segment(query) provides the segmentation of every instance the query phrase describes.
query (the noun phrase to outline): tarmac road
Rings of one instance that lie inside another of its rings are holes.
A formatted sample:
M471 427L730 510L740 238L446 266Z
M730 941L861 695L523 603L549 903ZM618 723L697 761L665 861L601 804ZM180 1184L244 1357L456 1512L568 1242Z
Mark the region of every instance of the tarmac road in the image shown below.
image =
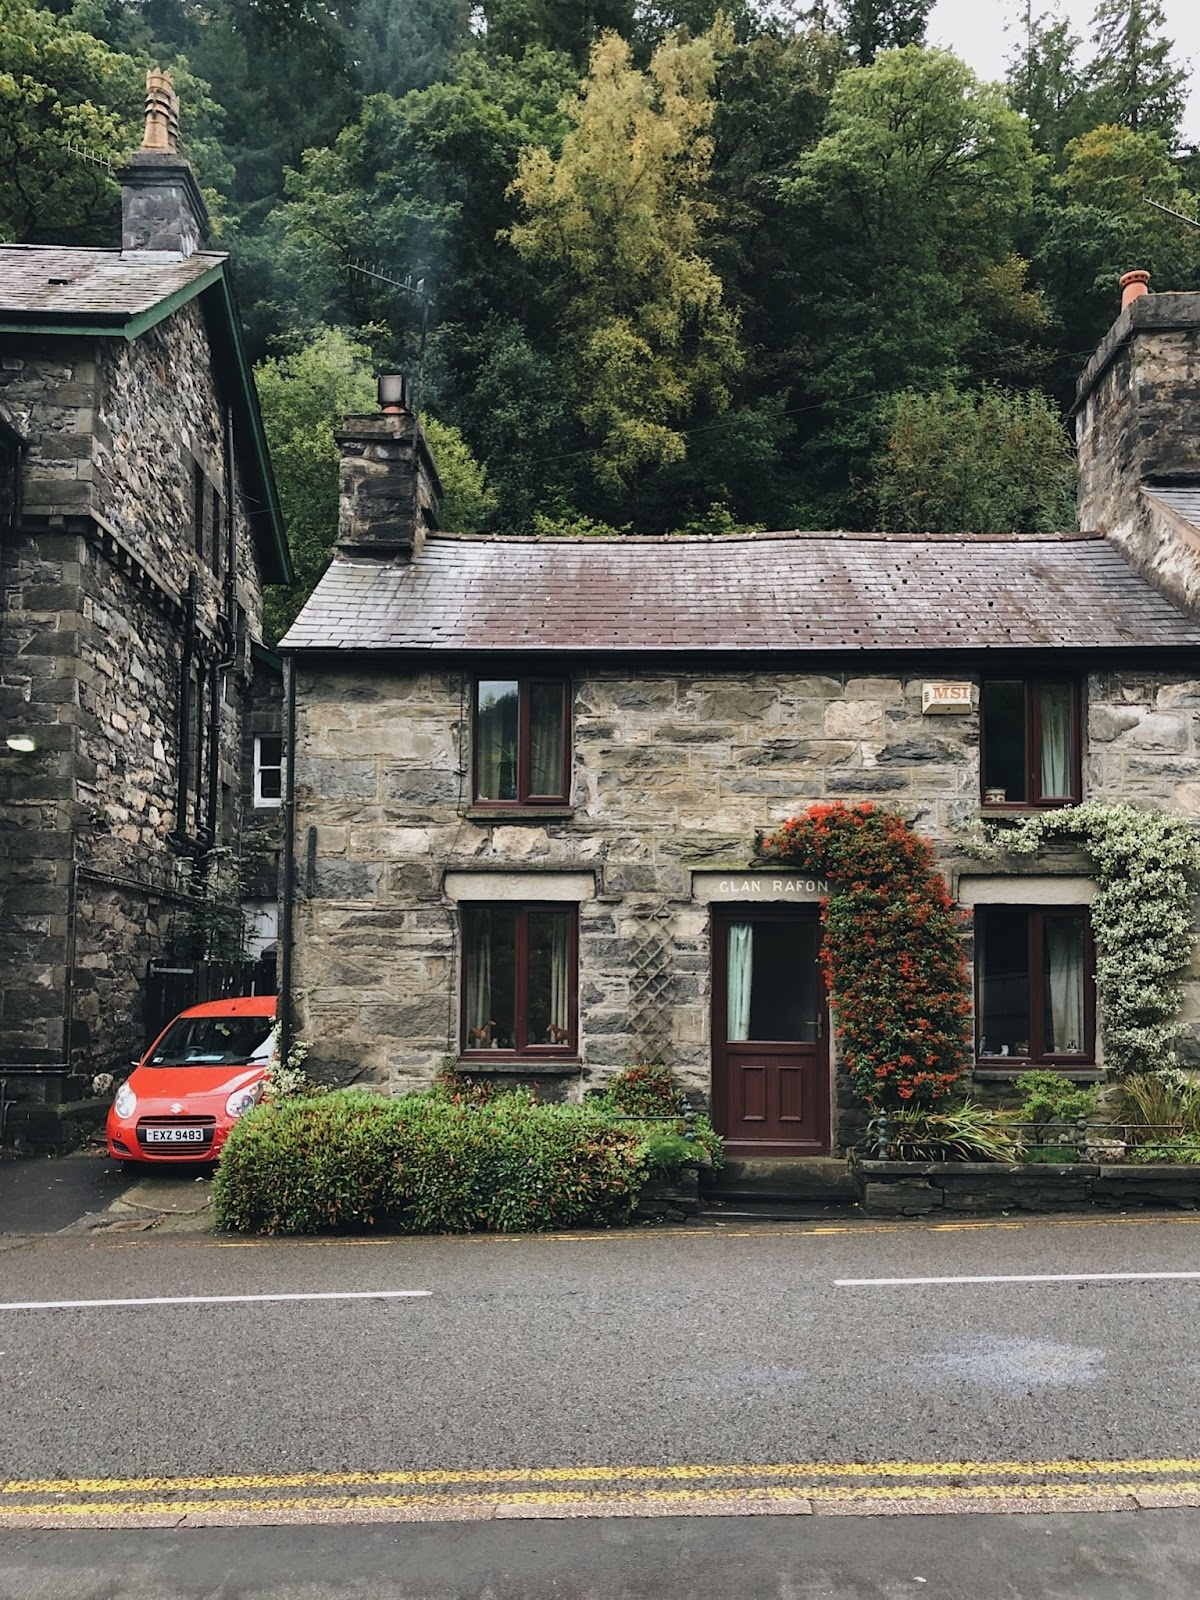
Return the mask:
M0 1249L0 1534L0 1597L54 1594L37 1575L51 1549L93 1577L136 1556L153 1595L409 1594L409 1587L375 1588L387 1549L413 1560L411 1593L884 1595L932 1592L881 1560L897 1512L1112 1509L1118 1515L922 1516L902 1521L951 1595L986 1528L1002 1563L1092 1576L1092 1587L1012 1587L1002 1564L973 1595L1193 1595L1200 1586L1200 1509L1200 1471L1200 1219L1186 1216L943 1224L866 1222L510 1238L254 1241L201 1236L45 1237ZM341 1551L347 1586L281 1587L284 1555L313 1545L313 1522L328 1564ZM193 1564L234 1562L237 1550L277 1551L240 1566L234 1587L187 1588ZM689 1572L731 1557L744 1550L746 1585L697 1589ZM655 1570L678 1554L678 1587L637 1588L638 1561ZM541 1549L548 1567L499 1581ZM450 1587L420 1586L422 1569Z

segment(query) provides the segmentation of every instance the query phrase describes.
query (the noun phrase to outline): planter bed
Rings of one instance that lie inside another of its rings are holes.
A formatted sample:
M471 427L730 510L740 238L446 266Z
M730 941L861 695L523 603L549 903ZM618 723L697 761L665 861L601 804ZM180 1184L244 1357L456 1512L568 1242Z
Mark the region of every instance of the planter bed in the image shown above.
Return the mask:
M922 1216L935 1212L977 1214L1018 1211L1045 1212L1098 1208L1122 1209L1143 1206L1195 1209L1200 1207L1200 1165L1134 1165L1081 1162L1059 1165L1015 1163L917 1162L869 1159L853 1154L849 1164L863 1212L870 1215Z

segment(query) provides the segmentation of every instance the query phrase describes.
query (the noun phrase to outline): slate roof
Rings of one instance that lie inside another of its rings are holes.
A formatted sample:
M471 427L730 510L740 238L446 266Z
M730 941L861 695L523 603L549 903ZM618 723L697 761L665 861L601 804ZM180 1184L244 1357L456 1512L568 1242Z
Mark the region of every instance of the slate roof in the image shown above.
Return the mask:
M401 566L357 555L336 558L282 642L284 650L380 651L822 651L1192 647L1200 646L1200 627L1150 586L1099 536L1024 537L794 534L576 540L441 535L430 538L415 561Z
M1174 486L1152 484L1144 485L1146 491L1181 517L1200 528L1200 485Z
M45 246L0 245L0 319L80 319L126 320L148 311L222 265L225 255L199 252L185 258L160 253Z

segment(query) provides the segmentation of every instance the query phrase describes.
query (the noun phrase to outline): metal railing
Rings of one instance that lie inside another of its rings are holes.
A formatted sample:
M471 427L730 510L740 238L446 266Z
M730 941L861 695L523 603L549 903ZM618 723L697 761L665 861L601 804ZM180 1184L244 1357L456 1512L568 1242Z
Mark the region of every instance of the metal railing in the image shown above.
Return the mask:
M673 1123L684 1139L694 1142L696 1114L689 1098L684 1095L679 1111L672 1113L663 1113L639 1115L625 1114L615 1114L609 1119L617 1122L626 1121L643 1123L648 1122L660 1122Z
M1154 1124L1125 1121L1102 1121L1082 1114L1076 1119L1038 1122L1000 1119L996 1127L1013 1138L1015 1159L1028 1159L1031 1151L1047 1151L1075 1161L1096 1159L1088 1153L1120 1144L1125 1150L1148 1146L1176 1144L1187 1137L1189 1130L1180 1122ZM868 1121L860 1147L877 1159L887 1159L887 1153L895 1142L891 1117L887 1110L880 1110ZM1023 1137L1031 1131L1036 1137Z

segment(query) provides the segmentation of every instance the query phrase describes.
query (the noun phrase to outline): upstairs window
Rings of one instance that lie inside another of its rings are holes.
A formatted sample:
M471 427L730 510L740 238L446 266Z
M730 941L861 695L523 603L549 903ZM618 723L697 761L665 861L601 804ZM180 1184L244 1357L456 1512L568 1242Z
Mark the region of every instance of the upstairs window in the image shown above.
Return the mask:
M282 736L255 736L254 743L253 803L256 808L276 808L281 805L282 793Z
M1068 1066L1086 1065L1093 1061L1095 1024L1092 944L1088 913L1083 907L1032 907L996 905L976 909L978 1054L981 1063L995 1067L1003 1061Z
M577 907L570 905L481 904L464 907L464 961L462 1055L469 1057L480 1055L573 1055L576 1049Z
M490 678L477 681L473 724L474 776L474 800L486 806L566 804L568 797L568 748L569 726L566 682L560 678Z
M983 681L981 695L981 773L983 806L1030 808L1065 805L1078 801L1081 795L1081 745L1079 684L1072 680L996 679Z

